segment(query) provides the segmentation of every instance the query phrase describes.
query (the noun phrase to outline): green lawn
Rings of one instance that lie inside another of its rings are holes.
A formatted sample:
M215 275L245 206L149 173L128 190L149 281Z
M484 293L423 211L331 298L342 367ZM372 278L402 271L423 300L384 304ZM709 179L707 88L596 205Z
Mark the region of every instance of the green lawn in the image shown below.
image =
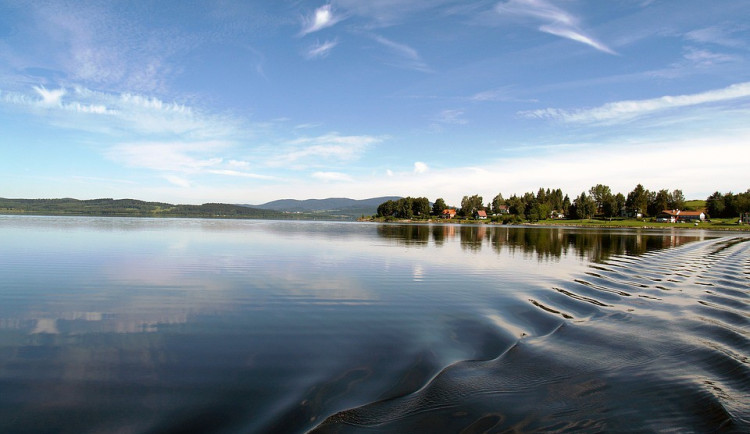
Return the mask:
M641 228L645 227L652 228L674 228L697 229L726 229L750 231L750 225L738 225L737 218L729 219L713 219L712 221L701 222L696 225L695 223L665 223L657 222L647 219L604 220L593 219L571 220L547 220L538 222L538 224L551 225L571 225L589 227L624 227Z

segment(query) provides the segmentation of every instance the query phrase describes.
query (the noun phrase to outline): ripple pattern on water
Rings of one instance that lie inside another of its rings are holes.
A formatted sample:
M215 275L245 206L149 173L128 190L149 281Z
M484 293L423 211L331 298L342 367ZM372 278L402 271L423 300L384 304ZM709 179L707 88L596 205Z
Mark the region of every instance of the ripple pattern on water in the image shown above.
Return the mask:
M750 237L737 236L697 242L636 257L613 256L575 278L533 292L525 301L542 315L553 319L548 332L524 337L495 357L487 360L465 360L447 366L427 382L411 392L336 413L314 428L313 432L400 432L603 431L660 431L689 428L696 431L748 432L750 421Z

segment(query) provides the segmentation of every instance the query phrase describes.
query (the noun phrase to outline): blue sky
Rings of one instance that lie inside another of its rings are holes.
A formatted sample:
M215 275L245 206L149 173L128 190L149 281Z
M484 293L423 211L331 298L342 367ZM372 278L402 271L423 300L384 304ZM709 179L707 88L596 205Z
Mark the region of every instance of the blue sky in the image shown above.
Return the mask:
M704 198L714 191L745 191L750 184L750 1L641 0L361 1L18 1L0 0L0 197L132 198L180 203L224 202L257 204L281 198L371 197L389 195L440 197L456 205L464 195L482 194L487 202L500 191L506 197L543 187L561 188L572 197L600 182L626 195L639 182L649 189L682 189L688 198Z

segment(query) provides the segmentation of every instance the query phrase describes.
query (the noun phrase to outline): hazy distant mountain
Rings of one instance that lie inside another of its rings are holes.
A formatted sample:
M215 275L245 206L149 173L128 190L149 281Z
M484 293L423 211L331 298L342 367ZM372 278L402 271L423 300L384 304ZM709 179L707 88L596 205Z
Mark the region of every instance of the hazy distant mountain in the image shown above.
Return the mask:
M315 213L336 214L353 216L368 215L376 214L378 205L389 200L397 200L401 198L397 196L387 196L360 200L345 198L338 198L316 199L300 200L288 199L278 200L259 205L247 205L256 208L287 212Z

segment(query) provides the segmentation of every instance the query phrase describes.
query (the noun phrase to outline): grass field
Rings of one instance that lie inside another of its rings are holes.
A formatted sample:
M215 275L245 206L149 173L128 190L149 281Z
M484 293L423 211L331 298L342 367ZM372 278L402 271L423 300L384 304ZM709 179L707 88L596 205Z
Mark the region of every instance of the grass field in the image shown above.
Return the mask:
M538 222L537 224L546 225L575 226L589 227L638 228L669 228L702 229L735 230L750 231L750 225L745 224L741 225L737 223L737 219L712 219L712 221L708 221L697 223L664 223L652 221L648 219L635 220L637 219L616 220L608 221L609 220L586 219L581 220L547 220Z
M688 210L700 210L705 209L706 204L704 200L691 200L685 202L685 209Z

